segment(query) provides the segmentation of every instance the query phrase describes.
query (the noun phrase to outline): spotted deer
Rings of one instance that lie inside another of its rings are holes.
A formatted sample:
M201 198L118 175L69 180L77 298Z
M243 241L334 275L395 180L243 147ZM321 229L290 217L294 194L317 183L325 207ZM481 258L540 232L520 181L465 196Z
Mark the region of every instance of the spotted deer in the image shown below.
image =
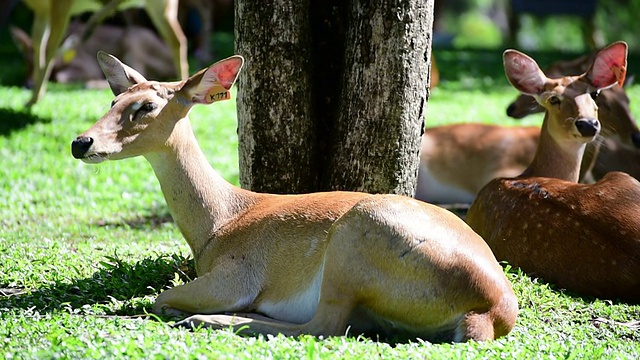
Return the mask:
M98 60L115 95L111 109L89 129L72 142L72 155L88 163L144 156L151 165L158 179L171 214L193 252L198 278L186 284L166 290L159 295L153 307L153 313L187 316L179 325L190 326L202 325L250 333L295 335L306 334L330 336L373 332L386 335L415 336L456 341L493 339L508 333L514 325L518 310L517 301L506 276L485 242L454 214L437 207L400 195L374 195L356 192L331 192L290 195L258 193L232 186L213 170L199 146L187 117L192 106L228 99L231 87L243 63L240 55L225 59L180 82L147 81L143 76L111 55L99 52Z
M636 302L640 301L640 183L629 175L613 171L594 184L577 184L580 162L587 143L593 140L599 134L598 107L590 94L623 83L626 72L627 44L618 41L600 51L584 75L549 78L542 72L535 61L521 52L507 49L504 54L504 67L509 82L520 92L533 96L545 111L539 143L534 157L529 166L519 177L494 179L480 191L467 213L467 223L484 238L498 259L503 260L531 275L540 278L577 294Z

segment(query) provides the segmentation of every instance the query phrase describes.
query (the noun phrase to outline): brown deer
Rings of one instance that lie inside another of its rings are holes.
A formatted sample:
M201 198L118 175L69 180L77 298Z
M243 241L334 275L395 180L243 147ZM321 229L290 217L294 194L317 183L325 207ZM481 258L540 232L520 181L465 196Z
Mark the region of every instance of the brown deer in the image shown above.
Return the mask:
M61 46L59 53L54 59L51 74L51 80L61 83L84 83L89 87L95 87L96 82L104 81L104 75L95 59L95 54L100 50L111 53L134 65L145 76L166 80L175 79L177 75L168 47L149 29L139 26L117 26L102 24L97 26L87 40L81 42L80 38L85 31L87 25L73 21L69 26L68 36ZM16 27L11 27L10 31L13 39L23 56L27 65L26 84L33 84L33 43L28 34Z
M188 115L192 105L229 99L231 87L243 63L242 57L234 56L204 69L182 82L148 82L143 76L114 57L100 52L98 60L116 97L111 108L98 122L72 142L72 156L89 163L143 156L149 161L157 177L173 218L191 248L199 277L195 281L161 292L152 310L157 314L192 315L178 324L191 327L197 324L251 333L296 335L307 334L330 336L366 332L455 340L489 340L507 334L515 324L518 305L509 283L486 243L455 215L435 206L399 195L376 195L354 192L329 192L298 195L278 195L253 192L232 186L213 170L201 150L191 129Z
M46 93L46 85L51 73L58 50L66 33L71 16L90 11L100 11L100 19L113 9L131 6L143 7L171 51L177 73L184 79L188 77L187 40L178 21L178 0L140 0L134 1L110 0L23 0L34 12L34 17L31 37L33 41L34 77L34 85L32 89L32 95L26 106L32 106Z
M640 302L640 183L629 175L618 172L610 172L595 184L577 184L582 154L587 144L599 134L598 108L591 94L623 82L626 71L627 44L617 42L600 51L584 75L548 78L533 59L518 51L508 49L504 54L504 63L507 79L520 92L533 96L546 110L536 154L529 167L518 177L494 179L481 190L468 211L467 223L485 239L499 260L503 260L531 275L578 294L636 302Z
M422 138L419 170L415 198L430 203L456 205L464 207L471 203L480 189L495 177L511 177L519 175L531 161L535 152L540 132L539 127L510 127L472 123L463 123L427 128Z

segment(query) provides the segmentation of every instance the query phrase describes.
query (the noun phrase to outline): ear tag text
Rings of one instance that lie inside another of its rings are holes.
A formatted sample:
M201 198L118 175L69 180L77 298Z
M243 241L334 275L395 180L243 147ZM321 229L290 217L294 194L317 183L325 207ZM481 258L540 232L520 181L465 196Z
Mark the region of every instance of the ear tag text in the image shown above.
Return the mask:
M215 85L208 91L205 97L205 102L208 104L219 101L231 99L231 94L229 90L220 85Z

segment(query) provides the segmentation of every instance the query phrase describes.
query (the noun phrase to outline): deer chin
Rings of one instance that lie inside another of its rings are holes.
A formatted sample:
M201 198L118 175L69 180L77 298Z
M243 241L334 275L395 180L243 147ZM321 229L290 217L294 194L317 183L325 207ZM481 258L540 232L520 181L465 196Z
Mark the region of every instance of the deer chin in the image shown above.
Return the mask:
M104 153L92 153L87 155L81 159L83 162L93 164L97 164L105 161L108 160L108 155Z

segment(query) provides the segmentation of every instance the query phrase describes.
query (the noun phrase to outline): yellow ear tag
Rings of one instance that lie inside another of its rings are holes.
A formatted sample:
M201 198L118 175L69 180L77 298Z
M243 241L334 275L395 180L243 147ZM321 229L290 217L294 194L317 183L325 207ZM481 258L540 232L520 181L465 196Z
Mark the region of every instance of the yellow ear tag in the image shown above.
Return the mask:
M75 49L71 48L71 49L64 51L62 57L63 63L67 64L71 62L76 56L76 52Z
M215 85L208 91L205 97L205 102L208 104L219 101L231 99L231 94L229 90L225 89L222 85Z

